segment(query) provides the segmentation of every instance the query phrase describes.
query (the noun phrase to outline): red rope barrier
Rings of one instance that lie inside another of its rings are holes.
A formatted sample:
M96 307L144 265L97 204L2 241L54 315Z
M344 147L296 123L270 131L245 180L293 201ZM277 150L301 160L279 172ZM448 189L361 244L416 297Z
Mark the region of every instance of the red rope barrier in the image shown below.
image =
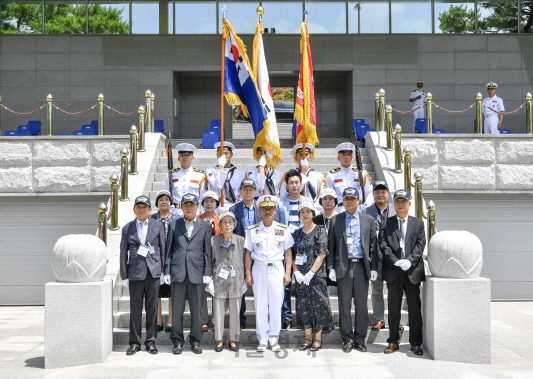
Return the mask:
M416 187L414 185L411 181L411 167L409 164L408 169L408 175L409 183L412 187Z
M424 215L424 198L421 190L419 190L420 204L423 218L426 219L428 218L426 217L428 216Z
M502 112L495 110L492 108L484 104L482 105L485 107L489 109L498 114L506 115L515 113L521 109L522 109L525 104L525 103L520 106L520 107L515 110L510 112L506 112L502 111Z
M437 232L436 226L434 222L433 224L433 233L436 234Z
M448 113L456 113L454 114L462 113L466 112L473 108L476 105L474 104L473 104L468 108L464 110L460 111L450 111L443 108L434 103L433 104L434 106L439 109Z
M107 221L109 221L111 217L113 208L113 194L111 194L110 197L109 201L110 205L109 211L107 219Z
M17 115L29 115L34 113L46 107L46 104L30 112L25 113L21 112L17 112L10 109L5 106L0 104L3 108L7 110L7 111Z
M112 111L121 115L129 116L134 114L139 112L138 111L138 110L133 111L135 112L128 113L124 113L117 110L105 104L103 105Z
M424 107L424 105L420 105L420 106L409 111L400 111L392 108L392 111L396 113L403 114L408 114L413 112L423 107Z
M54 104L52 104L57 110L65 114L70 115L77 115L85 113L95 108L98 105L95 105L85 110L78 112L73 112L73 113L65 111L58 107Z

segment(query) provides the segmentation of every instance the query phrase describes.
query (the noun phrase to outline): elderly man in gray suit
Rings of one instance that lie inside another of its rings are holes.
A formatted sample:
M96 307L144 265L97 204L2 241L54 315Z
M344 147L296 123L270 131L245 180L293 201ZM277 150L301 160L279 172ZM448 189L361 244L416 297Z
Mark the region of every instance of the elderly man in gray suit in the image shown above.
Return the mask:
M327 258L327 268L329 272L329 278L333 281L337 281L337 286L339 305L339 328L343 343L343 351L348 353L354 348L362 353L367 351L365 343L369 323L368 308L367 303L371 265L373 271L377 271L377 251L377 240L374 219L367 215L357 211L359 203L359 193L356 187L347 187L343 193L343 204L346 210L331 218L328 234L328 246L329 254ZM355 330L352 329L351 308L352 296L355 307Z
M150 199L145 196L140 196L135 199L134 208L136 219L123 226L120 247L120 273L124 287L129 287L130 299L130 324L129 341L130 347L127 351L127 355L133 355L140 350L141 342L143 299L145 303L146 317L146 337L145 342L146 350L152 354L157 354L158 350L155 345L157 333L157 323L158 295L163 264L165 260L165 228L161 222L149 218L151 207Z
M171 222L167 238L167 254L164 267L164 282L171 285L172 303L172 327L170 337L174 345L173 354L181 354L184 342L183 319L186 297L188 297L191 316L191 326L189 340L193 353L201 354L202 350L200 345L203 333L201 317L202 300L205 295L204 284L209 284L211 280L212 268L211 238L213 233L211 223L196 217L198 206L198 197L194 194L188 193L183 196L181 202L184 217Z

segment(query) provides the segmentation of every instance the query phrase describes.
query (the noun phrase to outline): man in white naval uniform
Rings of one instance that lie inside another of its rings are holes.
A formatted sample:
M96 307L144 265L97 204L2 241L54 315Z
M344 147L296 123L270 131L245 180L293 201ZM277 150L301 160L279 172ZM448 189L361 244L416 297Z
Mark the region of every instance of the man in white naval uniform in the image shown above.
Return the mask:
M279 201L276 197L269 195L263 195L256 202L262 219L260 223L250 226L246 232L245 243L246 254L245 265L246 283L253 286L256 315L256 331L259 344L257 348L257 352L264 352L269 344L273 352L280 352L279 339L281 327L281 314L280 310L284 299L284 288L291 280L292 253L291 251L294 241L286 225L273 221Z
M313 159L312 154L314 146L308 143L305 144L305 150L302 142L293 146L293 158L298 164L296 170L300 172L302 177L302 187L301 194L306 197L312 199L317 213L323 210L319 203L321 190L326 187L325 182L325 178L323 174L314 170L315 169L310 168L310 161ZM288 193L285 178L283 175L280 190L281 197L285 196Z
M356 187L361 194L362 192L361 186L362 187L364 187L365 195L365 204L361 204L359 205L361 212L364 207L373 203L371 178L366 170L363 170L363 177L364 182L363 186L359 183L359 177L357 169L352 165L355 149L355 145L351 143L341 143L336 148L338 155L338 160L342 166L334 169L329 172L326 178L326 186L335 190L338 199L342 199L342 195L345 188L350 187ZM343 204L339 202L337 210L338 213L345 211Z
M497 111L501 112L505 111L503 100L496 95L497 83L491 82L486 85L489 97L488 97L483 100L483 120L484 134L500 134L500 129L502 128L503 114L499 114L488 108L489 107Z
M272 195L281 198L279 190L280 183L283 177L283 171L276 169L266 168L267 164L266 155L262 151L260 145L257 149L257 155L259 159L258 165L250 168L246 172L246 178L254 180L257 186L257 192L258 196L265 195Z
M191 167L194 160L193 155L196 149L194 145L186 143L182 143L176 146L176 150L178 151L178 158L181 168L175 168L172 173L172 181L173 191L172 195L174 204L180 216L184 216L181 210L181 201L184 194L190 193L194 193L200 198L207 189L206 186L206 177L204 171ZM170 192L168 174L165 180L164 189ZM199 206L198 215L199 215L201 211Z
M231 160L235 147L232 143L224 141L224 152L222 153L220 149L221 143L217 142L214 146L217 151L218 165L206 169L206 178L210 186L210 189L217 194L221 200L221 204L218 210L219 214L221 214L229 210L229 208L237 202L240 194L240 184L245 177L245 173L231 164ZM223 190L223 196L221 196L221 190Z
M423 88L423 83L424 82L421 81L417 82L417 89L411 92L409 102L413 103L412 108L413 109L417 108L426 103L426 94ZM423 105L421 108L416 110L412 112L413 122L413 133L416 133L415 129L416 119L425 117L425 108ZM427 127L432 127L431 125Z

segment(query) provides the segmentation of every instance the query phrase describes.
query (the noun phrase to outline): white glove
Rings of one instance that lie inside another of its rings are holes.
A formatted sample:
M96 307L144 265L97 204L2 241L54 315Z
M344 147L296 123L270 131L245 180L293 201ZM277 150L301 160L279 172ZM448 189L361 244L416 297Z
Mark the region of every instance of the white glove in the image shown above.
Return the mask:
M266 155L262 155L260 159L259 160L259 165L265 167L266 167L267 163Z
M314 274L310 269L307 274L304 277L304 283L309 286L310 282L312 279L314 275Z
M304 159L300 161L302 167L309 167L309 163L307 159Z
M408 271L411 266L412 265L410 261L406 259L403 259L402 262L401 266L399 267L401 267L403 271Z
M334 269L331 269L329 275L330 280L336 282L336 274Z
M223 155L219 158L218 159L218 165L221 165L223 167L226 165L227 161L226 157Z
M211 281L208 285L208 292L213 296L214 296L215 290L213 282Z
M394 266L401 267L402 263L402 260L397 260L394 265Z
M371 271L371 276L370 280L373 281L377 280L378 276L378 275L377 271Z
M243 284L242 292L243 290L243 295L247 292L248 286L245 281Z
M304 283L304 278L303 274L299 271L295 271L294 274L296 280L300 285L303 281Z
M124 287L128 288L129 286L129 279L123 279L122 284Z
M160 285L164 284L164 275L161 274L160 277Z
M169 275L164 275L164 283L168 285L172 284L171 283L171 276Z
M203 284L209 284L211 281L211 277L209 276L203 276Z

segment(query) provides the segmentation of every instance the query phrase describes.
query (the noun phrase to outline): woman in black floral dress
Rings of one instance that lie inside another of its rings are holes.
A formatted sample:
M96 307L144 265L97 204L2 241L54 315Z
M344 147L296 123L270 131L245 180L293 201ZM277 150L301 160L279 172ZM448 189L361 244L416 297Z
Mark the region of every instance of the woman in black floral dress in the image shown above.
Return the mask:
M315 209L312 203L302 203L298 210L300 219L304 223L303 227L292 233L295 243L292 248L293 258L293 266L296 282L296 305L297 327L305 330L305 342L300 346L299 350L307 350L316 351L321 348L322 334L330 332L334 328L331 308L327 292L326 277L326 272L324 260L328 254L327 247L327 233L325 227L314 224ZM313 341L312 333L316 334Z

